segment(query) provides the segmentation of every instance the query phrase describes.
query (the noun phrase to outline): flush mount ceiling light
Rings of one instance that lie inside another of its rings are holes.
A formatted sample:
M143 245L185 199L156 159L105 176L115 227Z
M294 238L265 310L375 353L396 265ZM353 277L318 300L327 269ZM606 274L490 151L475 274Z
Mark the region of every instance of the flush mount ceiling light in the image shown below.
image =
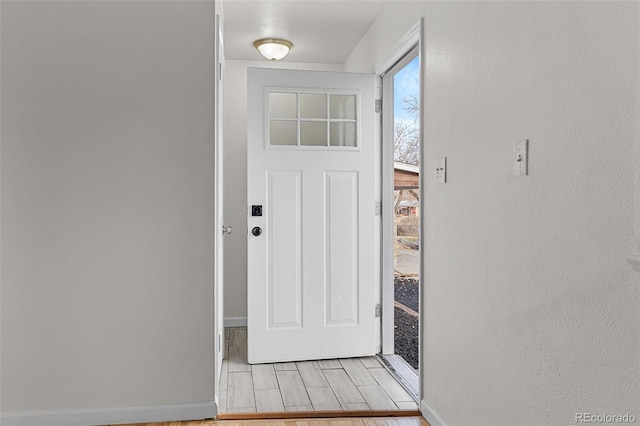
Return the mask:
M283 58L288 54L293 45L290 41L282 39L270 38L264 38L254 42L254 45L259 52L266 58L274 62Z

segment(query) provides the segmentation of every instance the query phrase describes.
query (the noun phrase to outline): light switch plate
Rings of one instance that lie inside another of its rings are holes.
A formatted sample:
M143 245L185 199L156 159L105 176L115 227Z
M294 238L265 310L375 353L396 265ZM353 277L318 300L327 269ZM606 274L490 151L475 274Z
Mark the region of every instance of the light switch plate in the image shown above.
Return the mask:
M514 147L513 170L513 174L516 176L524 176L528 175L528 139L524 139L526 140L517 141Z
M446 183L446 157L442 157L435 160L435 179L436 183Z

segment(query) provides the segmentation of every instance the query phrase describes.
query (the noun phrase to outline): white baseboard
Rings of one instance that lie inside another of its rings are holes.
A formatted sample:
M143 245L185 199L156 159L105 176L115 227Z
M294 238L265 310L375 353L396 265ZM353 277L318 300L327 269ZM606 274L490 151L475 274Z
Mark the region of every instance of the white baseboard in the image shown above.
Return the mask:
M91 410L47 411L2 413L0 419L1 426L81 426L115 424L199 420L215 418L217 409L215 401L205 403L181 404L149 406L108 408Z
M225 317L224 320L224 327L242 327L247 326L247 317Z
M446 426L445 422L439 414L428 404L423 400L421 400L420 405L420 410L423 417L428 421L430 425L435 426Z

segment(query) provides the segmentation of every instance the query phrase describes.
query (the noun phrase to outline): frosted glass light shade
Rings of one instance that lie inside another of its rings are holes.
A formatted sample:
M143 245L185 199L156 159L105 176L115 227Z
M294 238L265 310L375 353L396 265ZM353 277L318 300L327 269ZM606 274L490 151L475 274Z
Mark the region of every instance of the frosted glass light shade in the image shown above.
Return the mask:
M254 42L254 45L259 52L266 58L272 61L276 61L281 59L285 57L293 46L291 42L281 39L265 38L267 39L261 39Z

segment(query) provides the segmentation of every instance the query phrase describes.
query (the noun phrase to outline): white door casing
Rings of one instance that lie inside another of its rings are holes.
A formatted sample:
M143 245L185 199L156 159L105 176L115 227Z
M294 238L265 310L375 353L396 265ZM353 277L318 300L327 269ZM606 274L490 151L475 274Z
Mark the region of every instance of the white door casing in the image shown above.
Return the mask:
M216 68L213 78L215 79L214 130L214 234L214 302L215 311L214 326L215 334L214 339L215 357L215 394L217 400L219 393L218 384L222 368L224 337L224 297L223 293L224 287L224 272L223 268L224 264L223 254L224 250L224 236L226 232L221 232L224 228L223 214L224 210L223 162L223 83L224 53L222 39L222 32L220 15L216 15L215 20L215 60Z
M248 73L248 293L248 359L250 363L274 362L373 355L378 352L376 306L379 294L377 241L379 218L376 213L379 191L377 187L378 156L376 152L374 99L375 79L374 75L249 68ZM262 206L262 215L254 215L252 206ZM253 228L260 228L261 234L253 235Z

